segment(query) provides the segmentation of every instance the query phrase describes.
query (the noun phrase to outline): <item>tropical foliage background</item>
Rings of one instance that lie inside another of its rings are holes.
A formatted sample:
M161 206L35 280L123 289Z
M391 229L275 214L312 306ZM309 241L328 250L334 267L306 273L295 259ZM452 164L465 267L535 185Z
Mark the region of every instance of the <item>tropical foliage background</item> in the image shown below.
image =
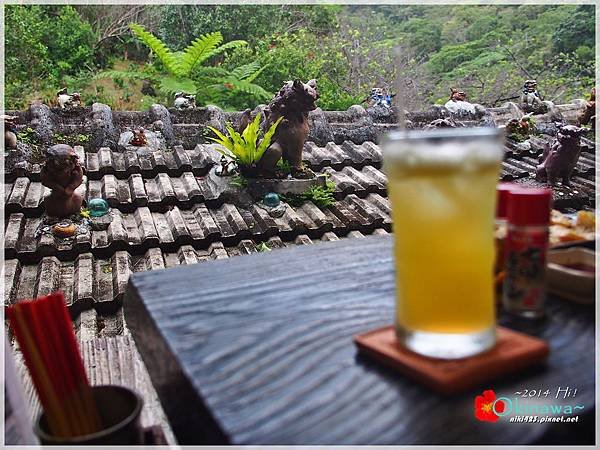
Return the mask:
M406 108L413 109L446 101L450 86L465 89L470 100L493 107L517 95L524 79L536 77L542 96L557 103L586 96L595 81L595 26L593 5L430 6L284 5L163 6L153 5L5 5L5 108L24 108L34 99L53 101L57 90L65 86L71 91L79 91L87 105L99 100L117 109L143 110L155 102L170 102L176 90L196 92L199 105L212 104L236 111L265 102L290 78L317 79L320 93L319 106L328 110L344 109L365 99L372 86L389 87Z

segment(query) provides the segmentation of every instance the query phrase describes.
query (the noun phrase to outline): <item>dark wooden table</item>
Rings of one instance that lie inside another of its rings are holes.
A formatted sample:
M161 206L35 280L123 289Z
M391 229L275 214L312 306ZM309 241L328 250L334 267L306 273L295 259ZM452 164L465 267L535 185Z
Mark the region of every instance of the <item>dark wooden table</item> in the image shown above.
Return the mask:
M377 236L279 250L179 268L133 274L124 299L125 317L175 434L180 444L224 443L247 444L524 444L538 441L550 433L554 444L574 442L594 428L595 388L594 307L576 305L559 299L548 299L548 317L542 322L519 322L499 313L499 323L547 339L552 350L546 365L482 385L458 396L443 397L357 354L352 335L391 323L394 307L393 267L390 236ZM566 386L578 389L575 400L555 400L586 405L579 423L538 424L511 423L503 419L495 423L476 421L473 411L474 397L487 388L513 398L516 391L539 389L555 391Z

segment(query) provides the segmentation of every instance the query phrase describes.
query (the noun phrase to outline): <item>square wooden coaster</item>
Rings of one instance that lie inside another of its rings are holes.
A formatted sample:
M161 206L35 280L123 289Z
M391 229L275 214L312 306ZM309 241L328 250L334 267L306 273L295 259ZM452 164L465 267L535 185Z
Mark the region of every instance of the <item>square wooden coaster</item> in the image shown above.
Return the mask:
M494 348L482 354L458 360L445 360L426 357L417 354L398 344L393 325L354 336L354 341L360 351L389 366L406 376L412 378L438 392L444 394L453 394L468 389L495 378L542 362L549 355L549 348L546 342L540 339L502 327L497 327L497 342Z

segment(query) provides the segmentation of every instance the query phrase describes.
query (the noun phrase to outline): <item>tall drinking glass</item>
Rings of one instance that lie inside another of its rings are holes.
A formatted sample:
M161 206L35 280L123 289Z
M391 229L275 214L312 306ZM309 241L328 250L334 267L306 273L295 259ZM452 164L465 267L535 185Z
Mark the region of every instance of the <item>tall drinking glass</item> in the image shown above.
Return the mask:
M401 131L388 134L382 144L393 218L396 276L396 328L399 341L412 351L430 357L448 359L468 357L491 348L495 342L495 310L493 272L494 256L494 224L496 188L503 153L502 132L493 128L464 128L427 131Z

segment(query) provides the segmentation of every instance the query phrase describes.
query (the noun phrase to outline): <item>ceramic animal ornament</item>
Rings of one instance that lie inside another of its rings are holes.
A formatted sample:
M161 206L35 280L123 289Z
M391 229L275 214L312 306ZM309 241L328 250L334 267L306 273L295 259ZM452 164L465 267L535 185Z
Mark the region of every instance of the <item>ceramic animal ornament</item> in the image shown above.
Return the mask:
M265 152L258 164L259 168L267 172L274 172L278 161L282 158L290 163L292 176L298 178L314 178L314 173L302 165L302 155L303 147L309 133L308 113L316 108L316 102L319 97L316 80L312 79L305 83L297 79L286 83L275 96L264 111L266 118L263 127L267 129L281 117L283 118L276 130L271 146Z
M129 143L134 146L141 147L146 146L147 144L147 140L144 129L142 128L135 128L133 129L132 130L132 137Z
M391 108L392 104L392 99L397 94L389 94L386 90L382 88L377 87L371 89L371 92L369 96L365 101L368 101L370 107L375 107L382 106L386 108Z
M178 92L175 94L174 107L179 110L184 109L191 109L196 107L195 95L188 94L183 92Z
M238 171L238 166L236 162L228 158L223 155L221 157L219 165L215 169L215 174L219 176L228 176L236 174Z
M511 119L506 123L505 128L507 138L515 139L519 141L526 140L532 131L530 121L533 114L532 112L521 117L521 119Z
M17 132L16 122L15 122L18 117L4 114L2 116L2 120L4 120L4 129L5 149L13 149L17 147L17 139L16 130Z
M442 128L455 128L457 127L457 123L453 120L450 118L439 118L441 119L436 119L432 121L423 128L427 130Z
M579 125L586 125L591 124L593 130L595 127L595 87L591 89L589 102L588 100L585 105L585 109L578 119Z
M474 105L467 101L467 96L465 92L455 88L451 88L450 93L450 97L448 101L444 105L451 113L459 115L471 115L476 113L476 109Z
M581 152L580 137L586 130L574 125L564 125L559 127L557 136L553 141L550 146L545 149L540 160L541 163L536 167L536 179L543 182L546 181L551 185L555 185L559 178L562 179L562 184L569 187L571 177L578 160Z
M537 81L533 79L530 79L525 81L521 92L520 99L522 109L526 112L532 112L537 114L541 114L547 112L548 108L546 104L544 103L542 98L537 89Z
M68 94L67 89L68 88L64 88L57 92L57 101L61 109L69 108L76 106L81 106L81 98L80 94L76 92L72 94Z
M63 144L58 144L49 148L46 152L47 155L45 164L40 174L40 178L43 185L51 189L51 193L44 199L44 207L48 216L62 218L66 218L80 212L83 198L74 191L83 182L83 169L76 153L71 146Z

